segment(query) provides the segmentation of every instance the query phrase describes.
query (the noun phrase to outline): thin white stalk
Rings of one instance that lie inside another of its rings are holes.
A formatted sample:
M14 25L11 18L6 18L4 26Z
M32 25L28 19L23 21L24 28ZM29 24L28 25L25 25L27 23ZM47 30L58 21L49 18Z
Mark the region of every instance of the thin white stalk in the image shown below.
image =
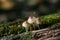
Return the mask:
M28 27L25 27L26 33L28 32Z
M31 23L29 26L29 30L32 31Z
M35 26L36 25L32 24L34 29L35 31Z
M40 29L40 27L41 26L37 25L38 29Z

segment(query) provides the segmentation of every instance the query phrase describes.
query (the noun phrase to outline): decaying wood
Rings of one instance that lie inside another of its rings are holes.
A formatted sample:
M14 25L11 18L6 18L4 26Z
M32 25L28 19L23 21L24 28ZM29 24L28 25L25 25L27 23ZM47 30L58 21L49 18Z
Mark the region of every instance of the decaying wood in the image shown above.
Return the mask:
M35 35L31 40L60 40L60 29L54 29L54 30L47 28L44 29L32 31L33 32L37 33ZM16 36L11 38L11 40L15 40L16 39L21 38L27 34L23 33L22 34L16 35Z

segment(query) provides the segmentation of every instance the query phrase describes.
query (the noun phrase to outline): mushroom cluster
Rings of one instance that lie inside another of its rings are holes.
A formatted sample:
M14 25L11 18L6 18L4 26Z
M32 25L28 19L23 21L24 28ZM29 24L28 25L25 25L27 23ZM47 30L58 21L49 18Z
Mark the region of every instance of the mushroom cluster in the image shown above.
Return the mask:
M39 29L40 29L39 25L41 22L40 17L29 16L28 20L23 22L22 24L23 28L24 26L27 33L28 31L28 29L31 23L32 26L33 24L32 28L33 26L35 31L35 26L36 24Z

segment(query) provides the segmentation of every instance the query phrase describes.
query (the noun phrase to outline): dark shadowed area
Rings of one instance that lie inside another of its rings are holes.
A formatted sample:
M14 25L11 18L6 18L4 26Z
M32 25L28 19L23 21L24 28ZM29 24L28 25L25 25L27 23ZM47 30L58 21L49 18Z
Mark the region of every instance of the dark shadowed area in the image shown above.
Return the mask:
M1 22L9 20L14 20L23 18L27 18L32 15L35 16L40 16L50 14L54 14L52 13L59 12L60 10L60 0L0 0L0 22ZM3 17L3 15L4 15L4 16ZM2 20L3 21L1 21L1 20Z

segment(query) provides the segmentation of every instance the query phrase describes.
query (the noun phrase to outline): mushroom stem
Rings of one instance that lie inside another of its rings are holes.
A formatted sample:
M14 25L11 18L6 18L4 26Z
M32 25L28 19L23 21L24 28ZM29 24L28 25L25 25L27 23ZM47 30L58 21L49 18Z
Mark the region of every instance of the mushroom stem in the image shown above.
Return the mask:
M32 24L34 29L35 31L35 26L36 25Z
M32 27L30 25L30 31L32 31Z
M29 29L30 31L34 30L32 28L32 24L30 24Z
M28 32L28 27L25 27L26 32Z
M40 27L41 26L37 25L38 29L40 29Z

